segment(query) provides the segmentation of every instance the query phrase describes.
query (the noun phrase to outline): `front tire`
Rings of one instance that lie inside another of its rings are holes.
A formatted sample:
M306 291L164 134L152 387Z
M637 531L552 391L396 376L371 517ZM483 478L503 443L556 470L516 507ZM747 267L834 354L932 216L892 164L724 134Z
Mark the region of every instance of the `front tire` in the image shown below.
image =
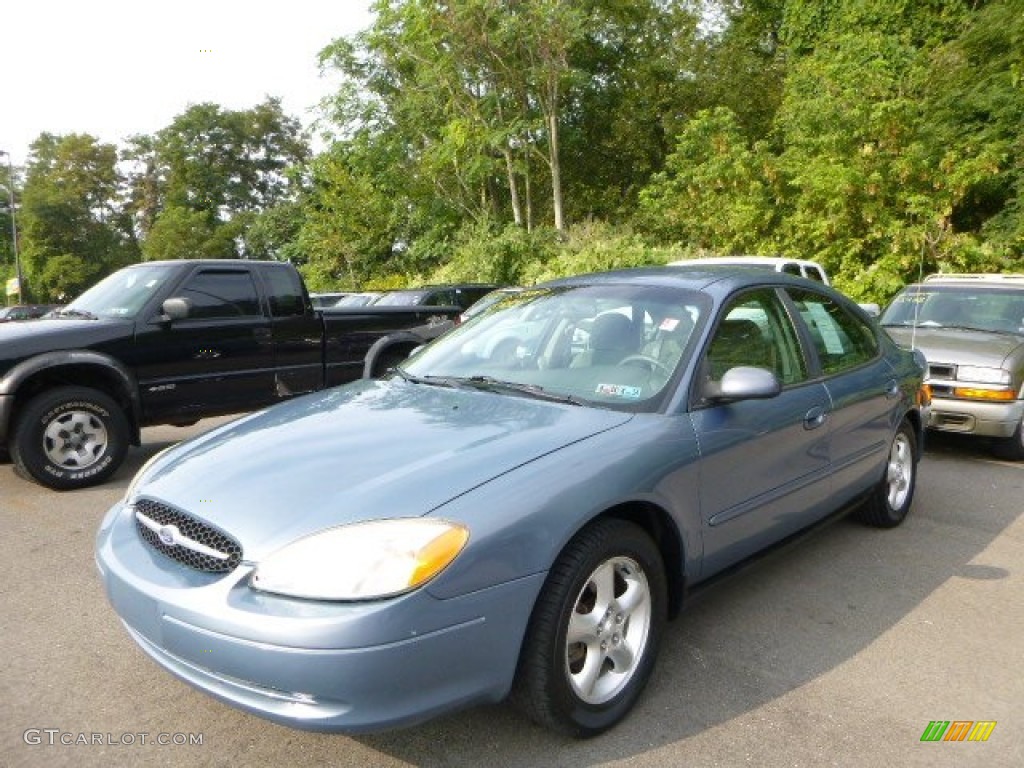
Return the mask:
M107 479L122 463L128 448L129 432L127 420L119 405L103 392L84 387L61 387L40 394L30 400L19 416L11 448L12 458L18 472L50 488L57 490L70 490L97 484Z
M904 421L898 429L891 443L889 456L883 476L864 504L858 509L856 516L861 522L875 527L886 528L896 527L903 522L912 503L916 482L917 469L919 457L915 432L909 423Z
M614 726L629 712L645 686L654 666L667 612L667 590L663 562L658 548L642 529L624 521L609 519L593 523L571 540L552 567L535 606L526 635L513 690L513 700L536 723L574 737L592 737Z

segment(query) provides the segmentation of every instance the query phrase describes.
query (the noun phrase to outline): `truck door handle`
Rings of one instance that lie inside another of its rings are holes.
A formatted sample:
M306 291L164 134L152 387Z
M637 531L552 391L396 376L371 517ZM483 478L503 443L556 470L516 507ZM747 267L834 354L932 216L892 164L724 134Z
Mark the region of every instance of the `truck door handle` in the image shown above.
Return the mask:
M804 420L804 428L807 430L813 430L823 425L826 420L826 412L825 408L821 406L817 406L808 411L805 415Z
M267 328L257 328L253 330L253 337L260 339L266 339L271 337L271 329Z

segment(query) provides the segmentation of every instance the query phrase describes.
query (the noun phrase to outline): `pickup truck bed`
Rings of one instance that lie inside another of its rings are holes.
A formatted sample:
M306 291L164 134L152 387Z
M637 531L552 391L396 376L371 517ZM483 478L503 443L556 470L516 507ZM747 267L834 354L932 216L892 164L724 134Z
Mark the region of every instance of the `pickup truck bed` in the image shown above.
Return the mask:
M139 445L141 427L156 424L188 424L205 417L248 411L288 398L376 374L450 327L461 310L457 307L372 307L314 310L298 272L289 264L279 262L184 260L138 264L115 273L68 305L57 317L0 326L0 446L6 446L19 473L54 489L74 489L104 481L118 468L130 444Z

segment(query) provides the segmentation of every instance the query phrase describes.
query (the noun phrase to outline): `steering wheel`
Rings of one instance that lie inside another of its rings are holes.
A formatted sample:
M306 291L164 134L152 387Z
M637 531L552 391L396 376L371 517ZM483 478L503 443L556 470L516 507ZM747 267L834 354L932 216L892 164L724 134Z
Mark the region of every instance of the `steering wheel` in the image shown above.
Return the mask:
M649 366L652 372L657 370L663 373L666 377L671 376L672 370L666 365L656 358L645 354L632 354L622 359L618 364L620 366L641 363Z

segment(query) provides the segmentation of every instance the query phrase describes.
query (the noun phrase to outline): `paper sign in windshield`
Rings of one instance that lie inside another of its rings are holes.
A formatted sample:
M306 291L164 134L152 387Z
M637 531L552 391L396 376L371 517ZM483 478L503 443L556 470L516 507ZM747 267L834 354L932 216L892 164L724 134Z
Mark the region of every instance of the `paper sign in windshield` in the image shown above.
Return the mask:
M607 397L613 397L627 399L639 399L641 396L641 387L599 383L595 389L596 394Z

